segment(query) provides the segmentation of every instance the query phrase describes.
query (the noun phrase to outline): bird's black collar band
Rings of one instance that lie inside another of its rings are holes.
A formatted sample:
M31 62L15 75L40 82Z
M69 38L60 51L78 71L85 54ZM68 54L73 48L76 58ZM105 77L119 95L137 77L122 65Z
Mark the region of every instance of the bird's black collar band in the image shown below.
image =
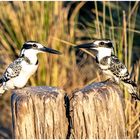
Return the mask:
M23 53L20 57L21 58L23 58L27 63L31 65L32 64L30 60L29 61L29 57L28 59Z

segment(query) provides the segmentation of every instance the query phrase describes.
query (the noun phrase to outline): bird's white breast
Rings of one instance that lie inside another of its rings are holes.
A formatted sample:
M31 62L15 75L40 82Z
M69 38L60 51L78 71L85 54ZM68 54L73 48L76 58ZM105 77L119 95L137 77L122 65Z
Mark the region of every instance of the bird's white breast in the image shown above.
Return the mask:
M12 88L10 89L14 89L14 87L21 88L25 86L28 80L36 71L38 67L38 65L31 65L24 61L21 63L22 67L21 71L19 75L20 76L18 76L14 78L13 78L6 83L6 86Z

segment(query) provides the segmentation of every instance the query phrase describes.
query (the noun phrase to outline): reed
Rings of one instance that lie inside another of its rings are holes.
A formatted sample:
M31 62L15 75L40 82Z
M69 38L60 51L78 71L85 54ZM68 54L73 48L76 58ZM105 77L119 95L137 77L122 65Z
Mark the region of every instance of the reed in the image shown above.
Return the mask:
M132 7L129 2L125 3L117 2L109 2L105 1L101 2L92 2L95 8L90 11L95 17L93 21L89 23L85 18L80 15L82 20L86 24L84 25L78 22L79 13L80 9L84 6L86 2L79 2L78 1L68 21L68 16L71 5L71 3L65 7L63 6L63 2L57 1L55 2L1 2L0 7L0 58L1 68L0 72L1 74L6 66L18 56L21 47L23 43L28 40L35 40L42 43L47 46L52 48L57 49L63 53L62 57L48 54L41 55L39 61L39 68L36 74L30 79L29 84L34 86L39 85L43 85L58 86L66 90L70 94L74 89L82 87L92 81L101 81L100 73L96 72L94 63L92 59L89 55L84 54L84 57L87 61L83 59L79 65L76 64L76 58L75 51L71 49L74 44L79 44L83 41L79 38L88 37L90 41L96 38L109 38L113 41L115 48L115 53L119 58L128 68L130 72L133 70L132 76L136 81L139 86L139 75L140 61L137 61L136 64L132 64L133 56L134 36L140 34L140 31L135 29L138 25L138 21L140 18L140 14L138 13L139 3L137 0ZM124 87L125 107L127 126L127 134L128 138L137 138L140 131L140 124L139 120L140 108L140 104L137 102L132 102L131 98L127 92ZM129 5L127 8L125 4ZM4 98L2 102L5 102ZM4 121L2 118L0 121Z

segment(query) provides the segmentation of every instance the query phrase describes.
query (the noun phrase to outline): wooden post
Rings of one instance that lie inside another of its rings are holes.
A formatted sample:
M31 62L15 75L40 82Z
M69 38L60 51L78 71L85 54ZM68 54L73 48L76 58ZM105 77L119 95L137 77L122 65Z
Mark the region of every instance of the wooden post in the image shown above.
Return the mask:
M72 119L73 128L72 131L71 138L81 139L98 138L105 139L126 138L125 122L123 105L123 101L121 97L123 94L118 85L114 84L111 82L102 82L100 83L94 83L80 90L75 92L71 101L72 113L71 115Z
M47 139L51 139L55 138L59 139L61 138L65 139L67 137L68 127L68 120L66 117L66 111L64 98L66 93L62 90L57 88L48 87L44 86L45 87L30 87L19 90L15 90L11 98L12 115L13 127L13 132L14 138L19 139Z

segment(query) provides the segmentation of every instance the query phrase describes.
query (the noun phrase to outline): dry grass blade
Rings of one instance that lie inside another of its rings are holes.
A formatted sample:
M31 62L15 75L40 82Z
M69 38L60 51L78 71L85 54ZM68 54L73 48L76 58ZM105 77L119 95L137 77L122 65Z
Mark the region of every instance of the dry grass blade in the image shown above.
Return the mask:
M70 94L75 89L84 86L89 83L102 80L102 75L98 71L97 66L92 58L96 58L93 54L83 49L80 49L85 52L77 56L72 47L83 42L83 38L88 38L84 41L90 41L96 38L108 38L113 40L115 48L116 54L123 63L128 66L128 71L132 70L132 64L134 57L133 53L138 53L133 51L134 47L135 46L139 45L137 39L135 42L135 38L140 36L140 31L139 24L140 18L139 7L140 9L139 1L133 2L111 2L107 1L93 2L71 2L67 4L61 1L51 2L47 1L43 2L26 2L17 1L13 2L1 2L0 5L0 50L1 74L3 73L6 66L14 60L19 53L23 43L28 40L35 40L49 46L50 47L58 50L64 54L60 56L52 55L39 55L39 68L36 74L30 80L28 84L31 85L43 85L58 86L63 88ZM125 116L127 124L127 134L128 138L137 138L138 133L140 134L139 116L140 110L140 104L132 101L130 96L124 87L125 109ZM134 72L133 77L139 86L140 61L139 59L134 66ZM2 113L3 104L11 103L2 99L0 105ZM5 117L8 111L4 114L5 120L0 118L0 122L8 122ZM82 63L75 64L78 57ZM86 8L90 3L92 8ZM3 98L9 99L9 94ZM5 107L10 109L10 105ZM90 15L86 15L89 11ZM88 22L88 16L90 20Z

